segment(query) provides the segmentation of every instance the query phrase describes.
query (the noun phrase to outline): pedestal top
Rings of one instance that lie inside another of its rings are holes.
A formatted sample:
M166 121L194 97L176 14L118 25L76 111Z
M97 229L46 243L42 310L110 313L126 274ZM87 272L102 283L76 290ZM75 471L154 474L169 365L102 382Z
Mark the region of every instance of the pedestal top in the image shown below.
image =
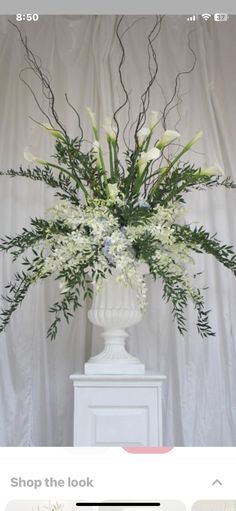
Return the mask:
M137 385L155 385L159 384L166 379L166 376L158 373L146 372L145 374L137 375L116 375L103 375L92 375L77 373L70 375L70 379L74 381L74 385L90 385L112 384L116 385L122 384L126 385L130 384Z

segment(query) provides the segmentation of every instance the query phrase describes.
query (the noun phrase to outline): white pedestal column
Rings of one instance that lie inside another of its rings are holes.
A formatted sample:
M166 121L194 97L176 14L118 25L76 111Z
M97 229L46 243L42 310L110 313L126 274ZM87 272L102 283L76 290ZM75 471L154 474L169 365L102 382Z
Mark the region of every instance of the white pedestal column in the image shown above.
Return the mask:
M74 374L70 377L74 385L74 446L162 446L162 405L161 398L162 384L166 377L162 375L148 373L144 375L94 375Z

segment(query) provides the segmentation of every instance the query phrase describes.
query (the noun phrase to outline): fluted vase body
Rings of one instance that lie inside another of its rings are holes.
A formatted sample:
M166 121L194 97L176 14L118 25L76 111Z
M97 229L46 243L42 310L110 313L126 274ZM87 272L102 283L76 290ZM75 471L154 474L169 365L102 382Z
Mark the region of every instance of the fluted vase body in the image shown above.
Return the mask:
M90 359L85 365L85 374L142 374L146 371L144 365L135 357L128 353L125 346L128 335L125 329L136 324L141 320L142 313L137 302L135 287L125 286L116 280L117 273L115 271L104 280L102 288L98 293L94 293L92 306L88 313L88 318L93 324L104 328L102 335L104 339L105 343L103 351Z

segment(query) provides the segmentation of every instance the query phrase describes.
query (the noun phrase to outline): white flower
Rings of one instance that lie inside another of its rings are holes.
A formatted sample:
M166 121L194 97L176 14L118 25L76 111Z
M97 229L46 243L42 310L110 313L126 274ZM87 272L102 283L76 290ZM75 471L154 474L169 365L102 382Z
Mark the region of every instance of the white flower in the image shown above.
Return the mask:
M106 117L104 126L103 126L109 140L110 139L112 141L116 141L116 131L113 125L112 124L112 119L110 117Z
M149 135L151 130L149 129L151 128L144 127L140 129L137 134L138 139L138 143L139 147L141 147Z
M97 127L96 123L95 114L89 107L86 107L86 109L89 115L91 122L93 128L96 129Z
M24 150L24 156L25 160L31 162L35 162L43 164L47 164L48 162L44 160L39 159L38 157L33 155L30 150L29 147L26 147Z
M174 140L179 139L181 135L177 131L173 130L166 130L162 136L158 144L158 148L161 149L162 149L167 145L174 141Z
M192 146L193 145L202 137L203 133L202 129L201 131L200 129L196 134L194 138L190 140L190 142L186 145L184 149L185 149L185 152L189 150Z
M65 138L60 131L56 130L48 123L43 123L42 126L43 127L48 131L50 132L50 134L56 138L61 139L65 141Z
M139 160L138 161L138 165L141 173L142 172L143 172L149 161L155 160L155 159L159 158L160 154L160 150L154 147L150 150L146 152L141 152L141 156Z
M160 113L161 112L155 111L151 111L151 114L149 126L150 130L153 131L153 130L157 124L159 119Z
M147 208L149 209L151 207L148 201L144 199L140 198L141 199L138 199L137 203L137 207Z
M196 133L195 137L188 142L188 144L186 144L180 152L174 159L170 165L168 169L169 170L183 155L184 154L189 151L194 144L202 137L204 131L200 130ZM158 146L159 148L159 145Z
M144 152L140 154L144 154L146 159L148 160L146 161L151 161L155 159L159 158L160 154L160 153L159 149L158 149L154 147L155 148L150 149L148 152L144 153Z
M195 136L192 140L192 144L196 143L203 135L203 131L201 130L199 130L196 134Z
M119 190L117 186L117 184L108 184L109 193L110 197L111 200L115 202L119 194Z
M200 174L200 175L207 176L223 176L224 174L224 172L222 168L216 165L214 165L212 166L206 167L201 169Z

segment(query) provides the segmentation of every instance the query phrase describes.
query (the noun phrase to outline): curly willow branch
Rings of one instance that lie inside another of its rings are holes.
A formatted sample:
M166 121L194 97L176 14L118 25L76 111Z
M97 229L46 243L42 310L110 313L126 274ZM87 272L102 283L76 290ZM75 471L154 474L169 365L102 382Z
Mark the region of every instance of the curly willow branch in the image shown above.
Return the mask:
M156 20L154 25L151 31L148 36L148 67L150 78L150 80L145 90L141 96L142 109L139 113L138 118L136 125L135 133L136 143L137 141L137 135L138 131L142 128L145 123L146 119L146 115L149 107L150 101L150 94L152 86L156 78L159 68L156 53L153 44L157 38L160 32L163 19L163 16L156 16ZM151 67L151 55L154 62L154 73L151 68ZM150 52L151 50L151 54L150 56Z
M156 52L154 48L154 43L157 39L160 33L164 16L155 16L155 22L150 32L147 37L148 41L147 47L148 57L148 68L150 79L144 91L141 95L141 106L136 120L130 124L130 94L126 88L123 73L123 68L125 60L125 48L123 41L125 35L133 26L145 17L137 17L121 34L120 32L124 16L120 16L115 32L121 49L121 56L118 69L120 84L125 96L124 100L120 106L114 112L113 117L117 130L117 145L119 136L120 128L117 118L120 111L128 105L128 118L122 133L123 139L127 149L129 149L131 133L135 125L134 137L137 144L138 138L138 132L144 125L146 121L146 117L150 104L150 95L153 84L156 82L162 93L165 101L165 105L162 114L161 121L164 129L166 129L166 120L170 112L175 108L177 108L179 118L177 124L180 119L180 114L178 108L182 101L180 94L181 77L190 73L194 70L197 59L196 54L191 45L190 36L193 31L189 32L188 37L188 47L194 58L193 64L188 70L180 72L176 75L173 94L169 100L166 99L163 89L157 78L159 67ZM55 97L48 77L43 71L42 64L39 56L35 55L28 46L27 37L24 38L19 28L16 24L9 20L9 23L18 31L21 42L25 50L25 59L28 65L20 71L19 75L20 79L30 91L40 111L53 128L50 116L44 111L34 91L30 85L22 76L24 72L28 70L33 72L40 81L42 86L42 92L44 96L48 101L51 114L54 120L66 137L68 136L65 128L61 122L55 108ZM80 143L83 139L83 131L80 116L78 111L69 100L66 93L65 98L68 105L74 112L77 118L80 131ZM126 141L125 133L129 126L128 143Z
M9 20L9 23L18 31L20 38L22 44L25 50L25 61L27 62L28 66L22 70L19 75L21 81L27 86L31 93L38 107L42 114L46 117L52 127L51 119L43 109L38 100L32 88L27 81L23 79L22 74L25 70L31 70L40 81L42 85L42 91L44 96L48 101L50 110L54 120L66 137L67 133L63 125L60 121L57 113L55 109L55 97L51 87L50 82L47 76L42 69L42 64L40 58L32 52L28 46L27 37L24 38L19 28L16 24Z
M148 67L150 78L150 80L144 92L142 93L141 98L142 109L139 113L138 118L130 127L129 132L129 141L131 131L134 125L136 125L135 136L137 140L137 131L142 127L145 122L146 116L150 101L150 90L156 78L158 70L158 64L153 44L159 34L163 17L156 16L155 24L148 36ZM118 143L119 131L119 124L117 118L118 113L128 104L128 119L123 131L123 139L127 149L129 146L129 142L127 145L125 138L125 132L130 122L130 107L129 94L125 86L122 68L125 61L125 48L123 42L124 35L138 22L145 18L143 17L139 17L120 35L120 29L124 16L121 16L116 29L116 33L121 49L121 57L118 69L119 73L119 78L122 89L125 95L125 98L123 102L114 113L113 118L117 128L117 141ZM154 72L152 72L151 65L151 54L155 65Z
M125 59L125 48L122 39L126 32L132 28L135 23L134 21L120 36L119 30L124 16L122 16L119 21L116 33L122 52L119 68L119 75L121 86L125 93L125 99L124 101L115 112L114 117L117 127L117 138L119 134L119 125L117 121L117 114L129 103L128 114L128 118L123 133L123 139L126 146L128 149L130 146L131 133L135 125L135 138L137 144L137 136L138 132L144 125L146 121L146 116L150 103L150 95L153 84L156 83L161 91L165 104L160 121L158 122L162 122L163 128L166 129L166 121L167 117L173 109L177 109L178 117L176 125L177 126L182 118L179 111L179 107L182 102L183 95L180 94L181 82L181 77L192 72L196 65L197 57L191 45L190 36L193 31L190 31L188 35L188 47L194 58L193 64L188 70L178 73L175 78L174 92L168 101L166 97L162 85L157 79L158 70L159 68L157 59L157 55L154 48L154 43L160 32L163 20L165 16L156 16L156 21L151 31L148 36L148 45L147 49L148 53L148 67L150 78L150 80L145 90L141 96L141 109L136 120L132 123L130 123L130 106L129 95L130 95L125 87L122 69ZM129 125L128 145L125 138L125 133L128 128ZM154 69L153 71L150 64L154 63ZM137 21L144 18L143 17L136 20Z
M121 58L118 69L119 75L119 80L125 95L125 99L123 103L116 109L113 115L113 119L116 125L117 130L117 134L116 138L118 144L119 132L119 124L117 120L117 116L120 111L125 107L128 102L129 104L129 96L124 83L122 71L122 67L124 63L125 59L125 49L122 41L122 37L119 32L120 27L123 19L124 19L124 16L121 16L119 20L118 24L116 28L116 35L118 39L121 49Z
M197 59L196 54L193 49L191 45L190 36L193 31L194 33L194 29L188 33L188 47L194 58L192 66L187 70L185 71L180 72L176 75L175 82L174 91L171 98L166 104L164 108L162 117L163 123L163 128L166 129L166 120L168 115L172 109L172 108L173 107L169 108L172 104L176 96L177 95L178 95L180 80L182 76L190 74L194 69L196 65Z
M81 134L80 137L79 142L82 142L83 140L83 131L81 123L81 119L78 111L70 102L68 98L68 96L65 92L65 98L68 105L73 111L75 114L77 118L78 122L78 126Z

